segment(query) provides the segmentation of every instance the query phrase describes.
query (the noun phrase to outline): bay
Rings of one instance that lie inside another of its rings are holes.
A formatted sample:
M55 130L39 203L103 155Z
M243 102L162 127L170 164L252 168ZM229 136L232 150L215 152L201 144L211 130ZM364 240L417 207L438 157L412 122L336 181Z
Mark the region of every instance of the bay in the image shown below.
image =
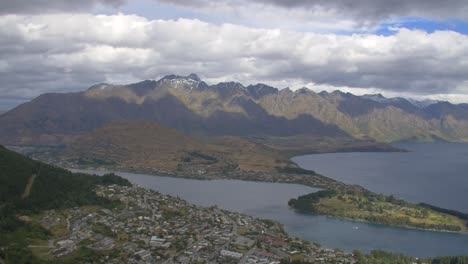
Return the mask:
M221 208L246 214L257 217L275 220L283 224L286 231L292 236L319 243L328 248L339 248L349 252L356 249L366 252L376 249L402 253L420 257L426 257L446 255L468 255L468 235L417 230L335 219L324 216L301 214L290 209L287 205L289 199L318 190L314 188L293 184L266 183L230 180L219 180L205 181L120 172L115 173L142 187L152 189L162 193L180 197L192 203L202 206L209 206L216 205ZM107 172L86 170L81 172L102 174Z

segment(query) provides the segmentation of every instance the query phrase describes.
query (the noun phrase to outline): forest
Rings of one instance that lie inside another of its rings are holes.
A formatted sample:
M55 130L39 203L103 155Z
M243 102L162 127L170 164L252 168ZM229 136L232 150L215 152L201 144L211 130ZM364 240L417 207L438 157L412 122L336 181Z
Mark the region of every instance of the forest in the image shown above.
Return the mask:
M0 146L0 235L0 258L9 263L38 263L27 247L27 241L36 238L43 239L48 236L48 232L40 226L30 224L24 221L19 220L20 216L28 216L44 210L68 208L86 205L114 206L114 202L98 197L94 191L96 185L108 185L112 184L131 185L127 180L113 174L100 176L75 173L28 158Z

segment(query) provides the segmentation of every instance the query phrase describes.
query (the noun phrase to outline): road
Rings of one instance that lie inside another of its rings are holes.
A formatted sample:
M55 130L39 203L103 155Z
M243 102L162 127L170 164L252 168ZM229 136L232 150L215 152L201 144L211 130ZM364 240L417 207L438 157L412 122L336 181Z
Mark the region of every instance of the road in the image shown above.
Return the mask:
M37 176L36 174L32 174L34 175L30 176L27 183L24 191L21 197L23 199L28 198L31 192L34 182L34 181Z

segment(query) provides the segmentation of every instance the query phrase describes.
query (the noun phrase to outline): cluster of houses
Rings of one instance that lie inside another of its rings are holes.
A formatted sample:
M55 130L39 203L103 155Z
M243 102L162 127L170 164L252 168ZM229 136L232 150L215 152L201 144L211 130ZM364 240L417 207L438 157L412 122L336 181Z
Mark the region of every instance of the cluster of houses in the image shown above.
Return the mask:
M289 238L284 232L279 224L224 210L214 207L201 207L190 204L183 200L139 187L111 185L99 187L96 191L99 196L119 202L114 208L90 207L83 207L57 211L48 211L43 214L39 224L57 235L49 243L51 247L50 254L57 258L61 258L74 254L79 254L80 248L86 248L106 253L106 263L185 263L233 263L268 264L280 263L283 259L309 261L313 263L329 263L330 259L335 263L354 263L353 256L333 250L326 250L312 244Z

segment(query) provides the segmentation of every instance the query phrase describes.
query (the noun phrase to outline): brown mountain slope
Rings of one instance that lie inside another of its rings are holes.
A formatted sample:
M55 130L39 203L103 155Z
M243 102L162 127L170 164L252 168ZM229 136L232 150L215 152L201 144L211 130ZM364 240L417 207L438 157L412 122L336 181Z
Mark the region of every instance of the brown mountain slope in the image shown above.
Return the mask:
M258 102L269 114L294 120L298 115L305 114L312 116L324 123L330 125L335 125L355 138L362 139L371 138L381 142L392 142L410 139L417 140L431 140L435 138L450 141L468 141L468 108L464 105L453 105L446 102L435 104L423 109L418 108L405 99L401 98L379 102L362 97L336 91L332 93L323 92L319 94L307 89L302 89L294 92L285 90L262 97ZM451 107L439 109L435 108L439 104L446 104Z
M277 93L267 95L259 99L258 103L269 113L276 116L285 117L289 119L294 119L301 115L307 114L313 116L326 124L336 125L351 135L358 136L360 132L358 127L353 122L352 118L345 113L338 111L336 106L316 93L305 89L294 92L288 89L280 91Z
M174 128L183 133L195 135L237 136L260 135L290 136L300 134L305 134L335 136L347 136L344 132L334 125L326 124L309 115L301 115L294 119L290 119L269 114L242 90L231 84L223 84L208 91L203 90L194 91L201 88L184 86L185 81L177 79L179 82L167 82L163 80L159 82L146 81L142 83L123 87L92 88L86 92L65 94L45 94L8 112L0 117L0 143L8 145L51 145L66 144L77 137L109 123L116 122L141 120L158 123L166 127Z
M175 130L152 123L135 121L137 122L112 123L80 137L66 148L59 156L73 164L92 167L106 167L153 171L171 174L177 173L184 174L202 173L207 174L238 170L264 172L274 172L278 168L288 167L297 169L297 166L272 149L237 137L229 137L217 138L208 142L198 140L179 133Z
M228 136L255 136L292 137L305 135L313 137L372 139L383 142L390 142L411 139L424 140L439 139L451 141L468 141L468 104L453 105L447 102L419 102L402 98L386 98L380 95L357 96L337 91L330 93L325 92L317 93L307 89L292 91L288 89L281 90L261 84L244 87L241 83L228 82L209 86L193 74L185 77L181 76L169 75L157 81L151 80L125 85L114 85L102 84L96 85L83 92L63 94L45 94L0 116L0 143L11 145L50 145L65 144L84 134L109 123L116 122L142 120L173 128L183 133L193 135Z

